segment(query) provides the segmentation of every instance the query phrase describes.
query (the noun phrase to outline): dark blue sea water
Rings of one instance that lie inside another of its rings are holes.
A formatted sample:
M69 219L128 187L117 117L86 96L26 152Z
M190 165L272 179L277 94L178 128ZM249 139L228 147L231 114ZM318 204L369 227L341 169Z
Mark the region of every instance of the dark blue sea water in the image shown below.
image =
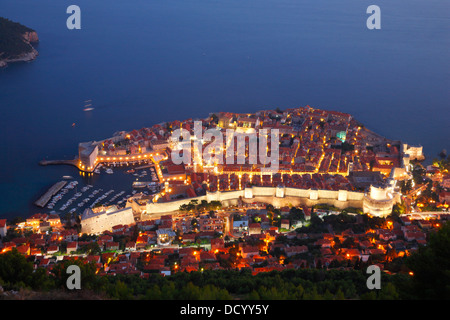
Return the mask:
M279 107L283 109L310 104L314 107L351 113L369 128L389 138L422 145L427 156L432 159L444 148L450 151L449 109L450 59L449 18L450 4L449 0L370 0L309 1L291 0L75 0L0 0L0 15L35 29L40 37L39 56L34 62L13 64L0 71L0 217L26 216L38 210L32 204L46 189L65 175L72 175L85 184L74 168L66 166L38 166L40 159L70 159L76 155L78 142L105 138L120 130L132 130L170 120L203 117L214 111L248 112ZM73 3L81 7L81 30L66 29L67 7ZM366 29L367 7L373 3L381 7L381 30ZM113 181L121 187L119 176L98 177L105 185ZM86 99L92 99L95 109L88 114L82 110ZM124 188L129 186L129 181L122 183Z

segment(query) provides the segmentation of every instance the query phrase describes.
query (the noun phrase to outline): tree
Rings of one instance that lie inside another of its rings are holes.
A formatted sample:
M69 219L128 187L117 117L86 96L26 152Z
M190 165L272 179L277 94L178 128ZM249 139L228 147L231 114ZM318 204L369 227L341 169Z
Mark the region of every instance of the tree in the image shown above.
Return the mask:
M345 296L341 289L342 288L339 288L335 295L335 300L344 300L345 298Z
M218 201L215 200L210 202L210 209L213 210L220 210L222 207L222 203L219 201Z
M446 222L436 233L430 235L430 238L426 246L419 247L417 251L407 258L406 265L412 270L412 284L414 292L419 299L450 299L450 222Z
M191 221L191 224L192 228L197 229L198 227L198 220L195 218L194 217Z
M130 300L134 297L133 296L130 291L126 284L120 280L113 285L109 288L108 293L111 298L113 298L121 300Z
M260 297L257 291L256 290L252 290L252 292L247 296L247 300L260 300Z
M218 124L219 120L218 116L216 114L212 114L211 117L211 123Z
M9 222L9 225L17 225L19 223L27 221L23 218L19 216L15 217Z
M305 217L304 213L300 208L292 207L289 212L289 219L290 221L295 220L305 221Z
M84 249L85 253L89 255L93 255L96 254L101 253L101 249L97 241L94 241L87 244Z
M0 255L0 279L5 290L17 290L20 288L29 288L34 289L51 287L52 283L46 278L44 269L33 272L34 268L32 263L27 261L25 257L14 248L12 251Z
M0 34L0 52L2 52L1 58L13 58L25 53L31 52L33 48L24 37L24 33L29 32L35 31L31 29L18 23L2 17L0 17L0 30L3 30Z
M154 284L148 289L147 289L144 300L160 300L164 299L162 297L161 291L158 285Z
M408 179L409 180L404 180L400 182L400 185L401 193L405 195L405 194L409 193L412 189L412 180Z
M320 227L321 226L323 222L321 218L318 217L317 213L313 212L312 212L310 217L311 227L316 228Z
M393 284L388 282L383 286L382 287L378 294L378 299L383 300L397 300L399 299L399 295L396 288Z
M82 289L92 290L98 292L104 288L104 282L106 279L96 276L96 266L94 262L88 263L83 262L85 261L70 259L57 263L51 271L55 278L55 286L60 289L67 289L67 279L72 275L67 273L67 268L71 265L77 265L80 269L81 279L81 283Z
M392 211L392 215L395 217L397 217L401 216L401 215L406 213L406 206L403 200L402 199L401 203L396 203L393 207Z

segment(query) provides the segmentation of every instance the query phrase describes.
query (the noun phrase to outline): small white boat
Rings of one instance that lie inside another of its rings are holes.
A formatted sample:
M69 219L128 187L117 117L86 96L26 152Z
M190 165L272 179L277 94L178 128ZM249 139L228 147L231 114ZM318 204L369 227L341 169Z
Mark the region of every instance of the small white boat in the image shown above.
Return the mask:
M91 100L90 99L85 101L85 105L83 110L86 111L90 111L94 109L92 106Z

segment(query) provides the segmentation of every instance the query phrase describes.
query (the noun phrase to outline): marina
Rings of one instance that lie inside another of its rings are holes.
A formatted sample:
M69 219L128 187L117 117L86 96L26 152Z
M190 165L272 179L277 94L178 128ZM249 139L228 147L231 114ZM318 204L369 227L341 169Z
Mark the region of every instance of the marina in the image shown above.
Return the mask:
M74 178L73 176L65 175L62 180L52 186L39 200L34 203L38 207L47 209L50 213L62 215L67 213L72 214L81 214L84 210L88 208L92 209L98 206L108 206L115 205L119 208L125 207L127 199L139 192L148 195L154 194L160 190L160 186L158 177L156 173L156 168L152 165L145 165L146 170L136 168L129 168L111 165L107 166L100 165L96 169L95 176L87 176L80 172L81 179ZM138 178L147 178L147 181L139 181Z

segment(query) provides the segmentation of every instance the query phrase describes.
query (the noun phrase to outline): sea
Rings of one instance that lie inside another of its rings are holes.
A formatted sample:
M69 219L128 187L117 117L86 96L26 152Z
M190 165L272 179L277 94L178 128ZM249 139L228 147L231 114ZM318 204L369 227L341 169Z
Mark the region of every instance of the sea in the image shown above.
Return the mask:
M130 192L134 177L118 169L111 176L106 173L85 178L72 166L39 166L39 161L45 159L72 159L77 155L79 142L106 139L118 131L138 129L167 121L207 117L210 113L222 111L250 113L266 109L284 109L309 105L316 108L350 113L368 128L388 138L423 147L428 162L437 157L442 148L450 151L450 68L449 0L340 0L336 1L314 0L94 0L0 0L0 15L37 30L40 41L36 48L40 55L32 62L14 63L0 70L0 218L27 217L35 212L49 212L33 204L47 189L67 175L79 182L77 189L89 184L98 189ZM69 5L78 5L81 13L81 29L67 29L67 22L72 12L66 13ZM371 5L378 5L381 29L368 29L367 22L373 13L366 10ZM83 109L86 100L91 100L93 110L86 113Z

